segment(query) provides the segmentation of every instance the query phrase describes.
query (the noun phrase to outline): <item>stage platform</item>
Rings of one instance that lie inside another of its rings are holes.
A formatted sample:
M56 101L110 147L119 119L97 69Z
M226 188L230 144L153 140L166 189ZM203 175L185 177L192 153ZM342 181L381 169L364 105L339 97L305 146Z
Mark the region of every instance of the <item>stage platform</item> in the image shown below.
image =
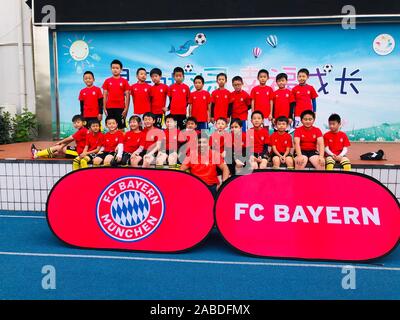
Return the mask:
M31 142L27 143L20 143L8 145L0 145L0 210L18 210L42 212L46 209L47 196L54 185L61 177L72 170L72 160L63 158L45 159L32 160L30 152ZM365 174L374 177L387 187L399 200L400 198L400 143L379 143L353 142L349 154L352 163L353 171ZM385 153L385 159L380 161L364 161L360 160L359 156L364 153L378 150L383 149ZM47 148L55 143L51 141L35 141L36 148Z

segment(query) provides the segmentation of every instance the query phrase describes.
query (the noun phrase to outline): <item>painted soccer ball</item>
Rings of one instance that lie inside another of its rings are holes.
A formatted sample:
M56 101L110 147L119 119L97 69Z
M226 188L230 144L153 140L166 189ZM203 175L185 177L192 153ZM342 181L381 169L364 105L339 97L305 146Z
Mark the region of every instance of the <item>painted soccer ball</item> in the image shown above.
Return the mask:
M197 35L196 33L195 40L196 44L201 45L205 44L206 42L206 37L204 33L198 33Z
M192 64L186 64L184 67L185 72L192 72L194 68Z
M327 64L323 66L323 69L325 73L329 73L333 70L333 66L331 64Z

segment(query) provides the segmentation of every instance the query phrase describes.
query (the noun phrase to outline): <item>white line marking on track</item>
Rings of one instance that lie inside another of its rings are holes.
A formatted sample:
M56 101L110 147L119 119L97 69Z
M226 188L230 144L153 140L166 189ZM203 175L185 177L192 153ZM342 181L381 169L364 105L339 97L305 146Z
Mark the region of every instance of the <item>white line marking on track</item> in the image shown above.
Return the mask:
M46 219L46 217L44 216L30 216L14 215L0 215L0 218L17 218L34 219Z
M289 263L257 262L235 261L204 260L186 259L155 258L120 256L89 255L60 254L54 253L39 253L17 252L0 252L0 255L17 256L42 257L70 258L93 259L120 260L143 261L168 262L177 263L213 264L226 265L237 265L260 266L294 267L332 268L353 267L360 270L370 270L393 271L400 271L400 267L390 267L368 266L345 264L321 264L299 263Z

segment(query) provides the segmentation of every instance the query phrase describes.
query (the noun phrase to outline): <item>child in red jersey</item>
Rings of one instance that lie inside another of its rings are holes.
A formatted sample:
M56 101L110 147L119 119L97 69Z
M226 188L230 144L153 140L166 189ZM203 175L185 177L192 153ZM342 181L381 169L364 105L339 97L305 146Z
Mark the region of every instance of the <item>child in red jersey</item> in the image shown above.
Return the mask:
M231 94L231 98L230 103L231 101L230 109L228 113L229 116L240 119L242 122L242 129L244 133L247 129L248 110L251 108L251 98L246 91L242 90L243 84L243 80L240 76L236 76L232 80L232 84L235 90Z
M173 76L175 83L169 87L168 95L170 99L169 110L170 110L170 114L174 115L177 122L177 126L180 130L184 129L184 124L186 119L187 111L187 107L189 102L190 94L190 90L188 86L183 83L184 77L184 70L180 67L176 67L173 71Z
M156 116L149 112L143 115L144 128L142 132L142 136L140 142L140 146L137 150L133 152L132 157L132 165L135 167L142 165L142 167L147 168L151 166L154 162L157 157L159 150L160 150L164 135L163 131L155 127Z
M128 112L130 97L130 88L129 84L127 80L121 77L122 67L122 63L118 60L112 60L111 65L112 77L105 80L102 87L104 91L103 93L104 97L104 112L106 116L110 116L116 119L117 123L119 129L123 130L126 126L125 120Z
M141 122L142 122L140 117L136 115L130 116L129 123L130 130L124 134L123 147L124 150L121 159L119 163L115 157L111 164L113 166L121 165L122 166L128 166L132 164L133 160L132 156L135 151L139 149L141 140L142 139Z
M241 174L243 169L246 165L246 158L247 154L246 145L246 133L242 131L242 121L239 119L232 119L230 126L231 132L231 144L232 142L231 151L232 159L231 164L228 164L231 174L237 174L235 175Z
M151 80L152 78L153 85L150 90L151 106L151 111L156 117L156 121L155 126L161 129L162 127L162 123L163 117L167 110L166 105L166 101L168 94L168 85L161 83L162 71L158 68L153 68L150 72Z
M92 163L93 160L96 156L103 144L104 135L100 131L100 121L97 119L93 119L89 124L90 130L86 137L86 144L83 151L79 156L74 159L73 164L73 170L77 170L81 168L87 168L88 164Z
M273 91L271 87L266 85L269 78L269 72L265 69L260 69L257 77L260 85L254 87L251 91L250 95L252 99L251 106L252 112L256 111L260 111L265 117L264 122L264 126L266 130L269 130L271 123L273 115Z
M204 78L199 75L194 78L194 86L196 90L190 94L189 105L189 116L197 118L198 124L198 130L208 129L208 124L210 121L210 106L211 98L209 92L203 89L204 85Z
M225 159L227 151L226 148L232 144L231 139L231 134L227 131L226 130L228 126L227 120L224 118L218 118L215 124L216 129L217 130L213 132L210 137L210 145L211 149L217 152L219 152L221 156Z
M306 84L309 77L309 71L304 68L299 70L297 76L299 84L295 86L292 90L293 96L296 103L295 107L294 112L295 119L294 128L296 128L300 125L302 112L306 110L311 110L316 114L316 98L319 96L313 86Z
M253 127L247 131L247 145L250 149L250 157L249 159L252 170L259 169L266 169L268 164L268 152L269 136L269 132L263 127L264 115L259 111L254 111L251 116L251 120Z
M200 135L200 130L197 130L197 122L196 118L192 117L188 117L186 121L185 128L186 129L181 130L179 134L179 139L181 146L179 149L178 156L179 162L182 163L186 157L190 155L191 150L197 150L197 137L199 133Z
M213 124L216 119L223 118L227 119L228 123L230 122L230 117L229 119L228 113L230 101L230 91L225 88L227 80L227 75L224 73L219 73L216 78L217 79L218 89L214 90L211 95L211 121Z
M93 84L95 80L94 75L91 71L86 71L83 76L84 83L86 84L86 87L80 91L79 97L80 105L81 115L84 119L86 123L86 127L89 128L89 124L95 120L102 121L103 107L103 95L101 89Z
M146 84L147 74L146 69L142 68L138 68L136 72L137 82L130 87L131 97L132 95L133 109L133 113L141 117L145 113L151 111L150 94L151 90L151 86L147 83Z
M105 166L109 166L113 160L119 162L121 161L123 152L123 145L124 135L118 128L117 119L109 115L105 121L108 132L104 135L103 144L96 156L93 160L93 165L98 166L102 164Z
M63 155L67 158L75 158L81 154L86 144L86 138L89 131L84 125L84 121L82 115L76 115L72 117L73 126L77 131L72 135L58 142L53 146L42 150L38 150L34 144L31 145L32 160L40 157L45 158L53 158L59 155ZM75 147L69 146L68 145L75 140Z
M328 120L330 130L324 134L324 139L326 162L326 170L333 170L335 163L340 163L344 171L351 171L351 164L349 159L346 155L348 151L348 147L350 146L350 142L347 136L344 132L340 131L341 121L341 117L337 114L331 114Z
M294 162L292 154L290 152L293 146L292 141L292 136L286 132L289 125L289 121L287 117L281 116L276 119L276 125L277 131L272 134L270 138L271 152L272 161L274 169L279 169L282 164L286 164L288 169L294 169Z
M284 117L288 118L288 127L290 127L293 121L293 114L295 106L295 101L293 96L292 91L286 88L287 82L288 77L286 73L281 73L276 76L276 81L278 88L273 94L272 99L274 107L273 108L273 122L276 126L276 120L280 117Z
M189 170L191 174L199 178L206 183L209 189L215 197L220 184L217 172L217 168L221 169L222 175L222 182L228 179L229 175L229 170L223 159L218 152L211 150L209 146L209 137L206 135L201 136L200 133L197 138L198 142L198 148L192 152L190 154L184 161L180 169L183 171Z
M296 169L304 169L309 161L316 169L320 170L324 170L325 166L324 153L324 142L322 133L320 129L313 126L315 119L315 113L311 110L305 110L301 115L301 121L303 125L297 128L296 129L294 135L294 141L296 157L295 158L295 165Z
M164 137L161 148L160 152L158 154L156 161L156 167L163 167L166 161L170 169L174 169L177 167L178 159L178 154L179 146L181 141L179 139L180 135L180 131L177 127L177 124L173 116L169 114L165 118L166 129L164 131Z

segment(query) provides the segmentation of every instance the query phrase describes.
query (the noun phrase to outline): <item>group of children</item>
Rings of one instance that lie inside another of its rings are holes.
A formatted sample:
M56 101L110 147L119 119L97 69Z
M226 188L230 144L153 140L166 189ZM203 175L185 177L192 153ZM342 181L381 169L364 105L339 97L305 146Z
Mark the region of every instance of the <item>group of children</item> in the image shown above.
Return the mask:
M276 78L278 88L275 92L266 84L269 77L268 71L263 69L258 72L259 85L253 88L250 94L242 89L243 81L240 76L232 77L233 93L226 89L227 75L223 73L217 75L218 88L211 93L203 89L204 81L202 75L194 78L195 91L191 92L184 82L184 70L177 66L173 71L174 83L170 86L161 83L162 71L155 67L150 73L153 85L146 84L147 72L143 67L137 70L137 83L130 86L127 80L121 77L122 63L115 59L111 64L112 76L104 81L103 91L94 85L94 74L88 70L83 77L86 86L79 94L81 114L74 116L72 120L76 133L47 149L39 150L32 144L32 157L53 157L60 153L73 158L73 169L80 169L92 165L147 167L151 166L177 168L189 170L215 189L218 174L222 174L222 180L243 170L265 169L271 161L273 169L285 166L289 169L304 169L309 161L318 170L333 170L335 163L340 163L344 170L351 170L350 162L346 155L350 144L346 134L340 131L341 122L340 115L332 114L329 118L330 131L323 135L320 129L314 127L317 94L314 88L307 84L308 70L302 68L298 73L298 85L291 90L287 89L287 74L281 73ZM128 121L130 131L124 132L131 96L133 101L134 114ZM209 137L203 133L213 123L215 130ZM100 132L104 113L107 133ZM247 122L249 110L251 110L251 129ZM76 147L67 146L74 140ZM290 134L294 129L294 140ZM275 129L270 136L270 129Z

